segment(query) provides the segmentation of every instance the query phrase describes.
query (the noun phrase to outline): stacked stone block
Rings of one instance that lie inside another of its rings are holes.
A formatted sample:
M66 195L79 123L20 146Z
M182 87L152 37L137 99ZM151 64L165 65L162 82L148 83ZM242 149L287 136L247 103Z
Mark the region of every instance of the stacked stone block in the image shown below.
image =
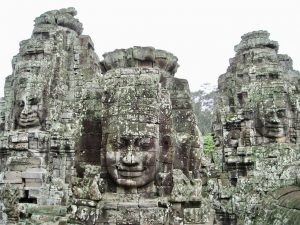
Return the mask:
M202 181L204 174L201 167L202 155L202 146L201 137L193 112L188 84L186 80L173 78L178 66L177 59L173 54L150 47L138 47L117 50L104 54L101 64L94 50L94 46L90 37L82 34L82 25L75 17L77 11L73 8L49 11L36 18L33 32L31 38L20 43L20 52L12 59L13 74L6 78L4 99L0 100L0 224L140 224L212 224L214 212L210 207L209 201L202 196Z
M95 101L95 97L88 94L89 90L95 93L100 91L100 86L98 82L100 78L99 61L94 51L91 39L85 35L81 35L82 25L75 17L77 11L73 8L45 12L35 20L35 26L31 38L20 43L20 53L13 58L13 74L6 78L4 104L1 111L4 117L4 128L1 135L1 178L0 182L1 198L5 198L13 189L17 193L15 202L4 202L4 208L6 223L12 224L30 221L36 224L62 220L66 222L66 208L69 197L71 176L75 175L75 144L81 132L81 122L86 112L87 101ZM51 205L56 205L61 207L61 211ZM10 216L12 214L19 216Z
M82 178L77 178L73 190L74 196L71 219L71 223L112 224L212 224L213 211L210 210L208 201L201 197L201 171L200 164L202 152L200 139L201 135L196 125L195 117L192 111L190 95L187 82L173 77L177 67L177 58L170 53L150 47L135 47L127 49L119 49L103 55L104 59L101 64L103 74L102 115L99 126L93 128L99 130L93 134L101 134L100 163L87 163L84 169ZM87 176L91 177L88 182Z
M299 128L298 124L299 116L299 72L292 69L292 59L286 55L278 54L278 43L269 39L269 33L265 31L256 31L243 35L240 44L235 46L236 56L231 59L227 72L219 77L217 98L213 124L213 130L217 150L213 155L213 160L216 167L212 177L210 189L220 224L252 224L264 210L263 201L264 197L277 189L291 185L296 185L299 174L299 166L293 166L299 159Z

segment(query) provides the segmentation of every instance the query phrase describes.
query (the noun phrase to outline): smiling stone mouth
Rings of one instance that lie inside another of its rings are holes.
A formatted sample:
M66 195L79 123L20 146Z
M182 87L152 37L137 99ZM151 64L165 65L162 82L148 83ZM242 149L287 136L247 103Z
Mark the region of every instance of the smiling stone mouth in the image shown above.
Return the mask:
M27 122L35 121L37 118L37 116L30 116L28 117L20 116L20 121Z
M283 126L279 125L267 125L264 127L272 129L273 128L280 129L278 128L283 128Z
M142 176L146 168L127 168L117 167L118 174L123 177L137 177Z
M19 124L20 122L20 126L21 125L25 126L26 124L26 126L29 125L37 123L36 122L36 120L20 120Z
M25 122L25 123L29 122L33 122L37 119L34 118L32 119L20 119L21 122Z
M267 127L268 130L273 131L280 131L284 128L280 127Z
M139 177L143 175L143 171L131 171L119 170L119 175L123 177L127 177L130 178Z

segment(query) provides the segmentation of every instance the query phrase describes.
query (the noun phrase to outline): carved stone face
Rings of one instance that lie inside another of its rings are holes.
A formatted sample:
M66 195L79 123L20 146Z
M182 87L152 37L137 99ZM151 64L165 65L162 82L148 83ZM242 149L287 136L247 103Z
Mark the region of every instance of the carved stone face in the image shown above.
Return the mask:
M154 180L157 172L156 160L158 159L159 147L159 142L158 138L154 137L140 136L133 136L124 134L122 135L117 135L109 134L107 138L106 151L106 163L109 174L116 183L121 186L132 187L140 187L145 185L149 183Z
M267 137L280 137L285 136L285 127L284 120L286 117L286 110L284 109L277 108L273 108L271 109L267 109L264 115L265 119L264 135Z
M273 138L277 138L286 136L287 122L286 123L287 117L287 111L285 108L275 107L273 105L273 107L265 109L262 113L261 112L258 119L257 117L257 128L258 132L262 134L263 136Z
M17 126L23 128L27 128L40 126L41 125L42 111L42 106L41 99L35 96L29 95L31 94L23 93L25 94L18 95L16 99L15 105L17 113L16 114L16 118Z

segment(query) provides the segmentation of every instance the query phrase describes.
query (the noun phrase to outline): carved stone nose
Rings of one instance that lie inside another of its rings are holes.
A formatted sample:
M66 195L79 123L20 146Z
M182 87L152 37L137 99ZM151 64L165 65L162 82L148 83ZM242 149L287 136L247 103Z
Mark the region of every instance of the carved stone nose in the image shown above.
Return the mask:
M25 115L27 115L29 111L28 108L28 107L29 106L25 105L21 113Z
M275 113L270 119L271 122L276 123L280 123L280 121L277 115Z
M127 151L126 155L122 158L122 162L124 165L131 166L136 166L138 163L137 158L135 154L132 150L128 150L130 151Z

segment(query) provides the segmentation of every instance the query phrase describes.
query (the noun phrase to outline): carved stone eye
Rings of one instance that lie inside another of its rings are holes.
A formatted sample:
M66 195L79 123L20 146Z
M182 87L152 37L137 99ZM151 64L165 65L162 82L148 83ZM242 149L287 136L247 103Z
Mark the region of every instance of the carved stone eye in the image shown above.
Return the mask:
M31 105L37 105L39 102L40 101L39 98L32 98L28 100L28 104Z
M130 140L125 138L123 138L117 139L119 138L115 138L111 141L114 148L116 150L124 148L127 148L130 144Z
M152 146L152 142L151 138L143 138L141 139L140 139L138 143L138 148L139 146L140 150L146 151L149 150Z
M273 118L275 116L275 112L273 111L269 111L271 112L267 112L266 115L267 118Z
M24 107L25 104L23 100L17 100L16 103L17 106L20 107Z
M286 117L286 110L282 109L283 110L278 110L277 112L277 116L278 118L282 118Z

